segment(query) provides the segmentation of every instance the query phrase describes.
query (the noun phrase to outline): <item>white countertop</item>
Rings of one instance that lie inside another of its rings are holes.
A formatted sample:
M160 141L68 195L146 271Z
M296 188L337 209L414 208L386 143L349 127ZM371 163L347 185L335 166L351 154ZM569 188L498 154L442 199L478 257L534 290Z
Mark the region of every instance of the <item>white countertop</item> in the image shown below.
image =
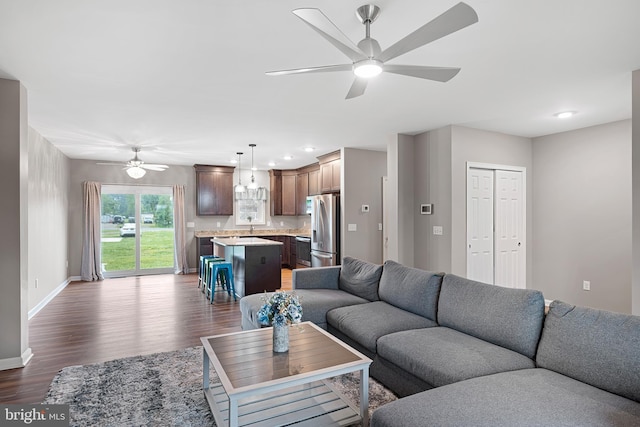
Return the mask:
M223 238L217 237L210 240L214 243L223 246L268 246L283 245L283 243L266 239L255 237L235 237Z

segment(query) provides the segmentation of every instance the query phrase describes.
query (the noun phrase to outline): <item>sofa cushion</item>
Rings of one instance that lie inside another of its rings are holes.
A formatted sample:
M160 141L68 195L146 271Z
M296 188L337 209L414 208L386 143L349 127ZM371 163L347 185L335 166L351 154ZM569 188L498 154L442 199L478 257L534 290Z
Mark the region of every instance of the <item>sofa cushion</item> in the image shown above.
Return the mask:
M438 323L500 346L516 351L533 359L535 355L543 323L545 305L542 293L536 290L507 288L473 281L447 273L443 280L438 306Z
M326 329L326 312L334 308L351 305L368 303L367 300L343 291L326 289L300 289L295 291L299 298L303 310L302 321L310 321ZM240 308L243 319L249 320L258 327L260 327L256 314L260 308L264 303L264 298L265 294L254 294L243 297L240 301ZM266 293L268 299L273 293Z
M371 352L376 352L378 338L391 333L411 329L432 327L438 325L433 321L403 310L382 301L378 301L347 307L336 308L327 312L327 323Z
M434 426L635 426L640 425L640 404L550 371L542 369L529 369L496 374L472 379L419 393L387 404L377 409L372 415L370 427Z
M379 356L417 377L433 387L437 387L475 377L520 369L535 368L534 361L521 354L445 327L433 327L435 328L422 329L399 332L384 336L379 339L377 348Z
M602 389L615 393L640 402L640 317L616 313L571 305L555 300L550 306L549 312L546 318L536 360L538 366L552 370Z
M378 286L383 269L382 265L375 264L349 257L344 257L342 263L339 281L339 289L360 297L364 298L370 301L375 301L379 300L378 293Z
M435 273L405 266L393 261L385 261L378 292L381 300L412 313L420 315L436 322L438 298L442 279L442 273Z

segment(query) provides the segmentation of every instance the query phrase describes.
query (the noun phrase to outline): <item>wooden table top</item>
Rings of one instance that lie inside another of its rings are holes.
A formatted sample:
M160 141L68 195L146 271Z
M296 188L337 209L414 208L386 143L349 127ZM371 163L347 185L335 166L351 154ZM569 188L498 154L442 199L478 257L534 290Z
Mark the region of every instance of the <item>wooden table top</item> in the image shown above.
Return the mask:
M313 376L326 370L332 371L357 365L371 363L370 359L345 344L310 322L289 326L289 351L285 353L275 353L272 349L272 327L202 338L203 345L228 393L271 383L285 382L297 377Z

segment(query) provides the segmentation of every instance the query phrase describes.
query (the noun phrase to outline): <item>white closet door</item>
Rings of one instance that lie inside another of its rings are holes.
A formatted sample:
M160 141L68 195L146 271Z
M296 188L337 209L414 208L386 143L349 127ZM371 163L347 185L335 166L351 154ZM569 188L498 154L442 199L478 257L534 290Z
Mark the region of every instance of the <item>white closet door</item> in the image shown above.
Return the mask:
M495 211L495 284L513 288L526 288L525 262L526 258L524 196L523 179L522 172L495 170L495 192L496 196Z
M467 268L467 278L491 284L494 284L494 247L493 224L494 186L493 182L494 176L494 170L470 168L467 177Z

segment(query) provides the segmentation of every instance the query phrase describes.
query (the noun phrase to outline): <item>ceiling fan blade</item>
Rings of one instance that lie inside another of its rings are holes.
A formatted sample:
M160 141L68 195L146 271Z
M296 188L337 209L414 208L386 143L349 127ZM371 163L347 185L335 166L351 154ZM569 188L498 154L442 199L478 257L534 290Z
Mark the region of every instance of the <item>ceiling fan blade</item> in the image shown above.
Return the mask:
M167 169L168 167L167 165L153 164L145 164L147 163L140 165L141 168L149 170L158 171L163 171Z
M355 79L345 99L351 99L363 95L367 86L368 80L365 78L355 78Z
M353 65L351 64L343 64L339 65L333 65L316 67L312 67L296 69L287 70L273 71L266 72L266 75L274 76L283 75L295 74L308 73L321 72L344 71L352 71Z
M126 166L126 164L121 162L96 162L97 165L101 165L116 166Z
M292 12L342 52L354 62L367 59L367 56L343 33L319 9L311 8L300 8Z
M420 78L442 82L446 82L456 76L461 68L449 67L416 66L410 65L399 65L385 64L384 71L386 72Z
M475 23L478 22L478 17L474 9L462 2L451 8L442 14L410 34L383 51L376 59L385 62L431 42Z

